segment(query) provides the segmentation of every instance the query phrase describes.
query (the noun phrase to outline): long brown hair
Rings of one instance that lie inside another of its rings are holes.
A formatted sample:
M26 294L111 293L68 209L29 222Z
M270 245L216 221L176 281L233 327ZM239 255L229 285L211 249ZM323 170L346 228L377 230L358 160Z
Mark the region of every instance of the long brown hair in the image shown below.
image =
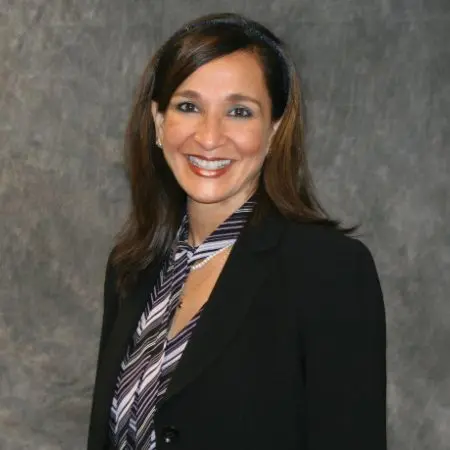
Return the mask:
M215 59L239 50L251 52L259 58L272 104L272 122L282 119L272 140L270 150L262 170L258 191L258 200L252 220L257 220L274 210L286 217L298 221L318 223L340 229L339 223L329 218L317 200L314 192L303 145L303 125L300 84L293 62L281 40L264 26L241 15L230 13L203 16L186 24L171 37L153 56L143 74L126 132L125 153L131 187L132 205L128 220L118 237L112 260L117 273L119 289L123 295L140 272L167 253L173 242L183 214L186 196L173 175L156 143L155 125L151 111L152 100L158 104L159 111L164 113L175 90L190 75L201 66Z

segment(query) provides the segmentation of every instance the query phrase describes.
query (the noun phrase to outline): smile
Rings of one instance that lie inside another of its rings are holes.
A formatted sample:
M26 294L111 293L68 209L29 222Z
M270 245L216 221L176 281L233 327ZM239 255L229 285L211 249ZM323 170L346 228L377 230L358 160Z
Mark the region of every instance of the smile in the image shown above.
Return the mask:
M213 170L211 171L222 169L228 166L231 162L232 161L228 159L218 160L207 160L193 156L188 156L188 159L190 163L199 168L205 170Z

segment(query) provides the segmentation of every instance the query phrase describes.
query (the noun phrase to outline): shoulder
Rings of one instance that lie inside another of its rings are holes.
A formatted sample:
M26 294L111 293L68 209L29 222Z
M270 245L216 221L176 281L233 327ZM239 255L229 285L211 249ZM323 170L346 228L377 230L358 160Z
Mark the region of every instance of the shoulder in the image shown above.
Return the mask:
M376 316L382 318L383 314L383 298L379 278L372 255L366 245L359 240L334 229L312 224L303 224L288 222L281 244L281 253L283 261L283 266L289 291L296 300L296 305L301 308L301 316L319 318L323 320L329 318L334 320L339 317L367 317L367 311L376 311Z
M384 355L386 327L384 298L378 273L371 253L364 243L339 231L316 225L296 224L290 223L286 228L283 245L283 258L286 284L289 286L287 291L299 321L303 341L309 350L323 346L323 350L333 345L350 348L366 338L370 339L379 355Z
M113 248L109 254L106 262L104 282L104 308L113 311L117 311L119 300L119 294L117 286L117 272L113 260L115 248Z
M110 290L115 290L115 286L117 279L117 275L115 267L113 263L113 259L115 248L112 248L109 254L108 255L106 262L105 273L105 278L104 280L105 284L105 288L112 289Z
M363 274L369 273L373 277L378 278L373 257L367 246L360 240L335 229L321 225L301 223L287 221L281 244L282 257L292 276L298 275L299 271L306 275L312 281L317 283L324 282L335 284L348 283L354 284L357 279L361 279Z
M288 220L283 239L286 254L294 258L306 254L310 260L329 260L336 262L343 259L359 257L366 258L371 255L369 250L365 244L355 237L346 234L333 228L321 225L301 223Z

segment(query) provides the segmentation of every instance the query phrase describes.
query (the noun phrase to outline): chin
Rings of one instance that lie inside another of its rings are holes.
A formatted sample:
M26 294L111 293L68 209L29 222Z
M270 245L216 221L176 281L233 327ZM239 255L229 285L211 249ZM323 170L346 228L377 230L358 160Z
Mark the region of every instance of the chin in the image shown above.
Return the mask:
M237 177L227 177L227 179L216 180L192 180L191 176L179 180L181 186L186 193L189 202L206 205L219 204L225 205L226 204L231 205L236 204L236 209L247 200L252 194L256 190L256 186L250 186L254 183L249 183L247 179L243 182Z
M206 194L205 192L201 192L194 190L187 190L186 192L189 201L198 203L203 204L214 204L223 202L233 197L231 193L227 195L226 193L212 193Z

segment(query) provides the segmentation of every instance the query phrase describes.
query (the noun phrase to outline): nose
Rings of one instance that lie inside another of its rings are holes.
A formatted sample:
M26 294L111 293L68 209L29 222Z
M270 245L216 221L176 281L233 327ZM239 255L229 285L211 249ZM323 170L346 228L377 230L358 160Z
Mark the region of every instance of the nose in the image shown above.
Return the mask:
M223 132L223 126L221 118L211 114L205 114L202 118L202 120L197 124L197 128L195 134L195 140L206 150L213 150L224 143L225 139Z

